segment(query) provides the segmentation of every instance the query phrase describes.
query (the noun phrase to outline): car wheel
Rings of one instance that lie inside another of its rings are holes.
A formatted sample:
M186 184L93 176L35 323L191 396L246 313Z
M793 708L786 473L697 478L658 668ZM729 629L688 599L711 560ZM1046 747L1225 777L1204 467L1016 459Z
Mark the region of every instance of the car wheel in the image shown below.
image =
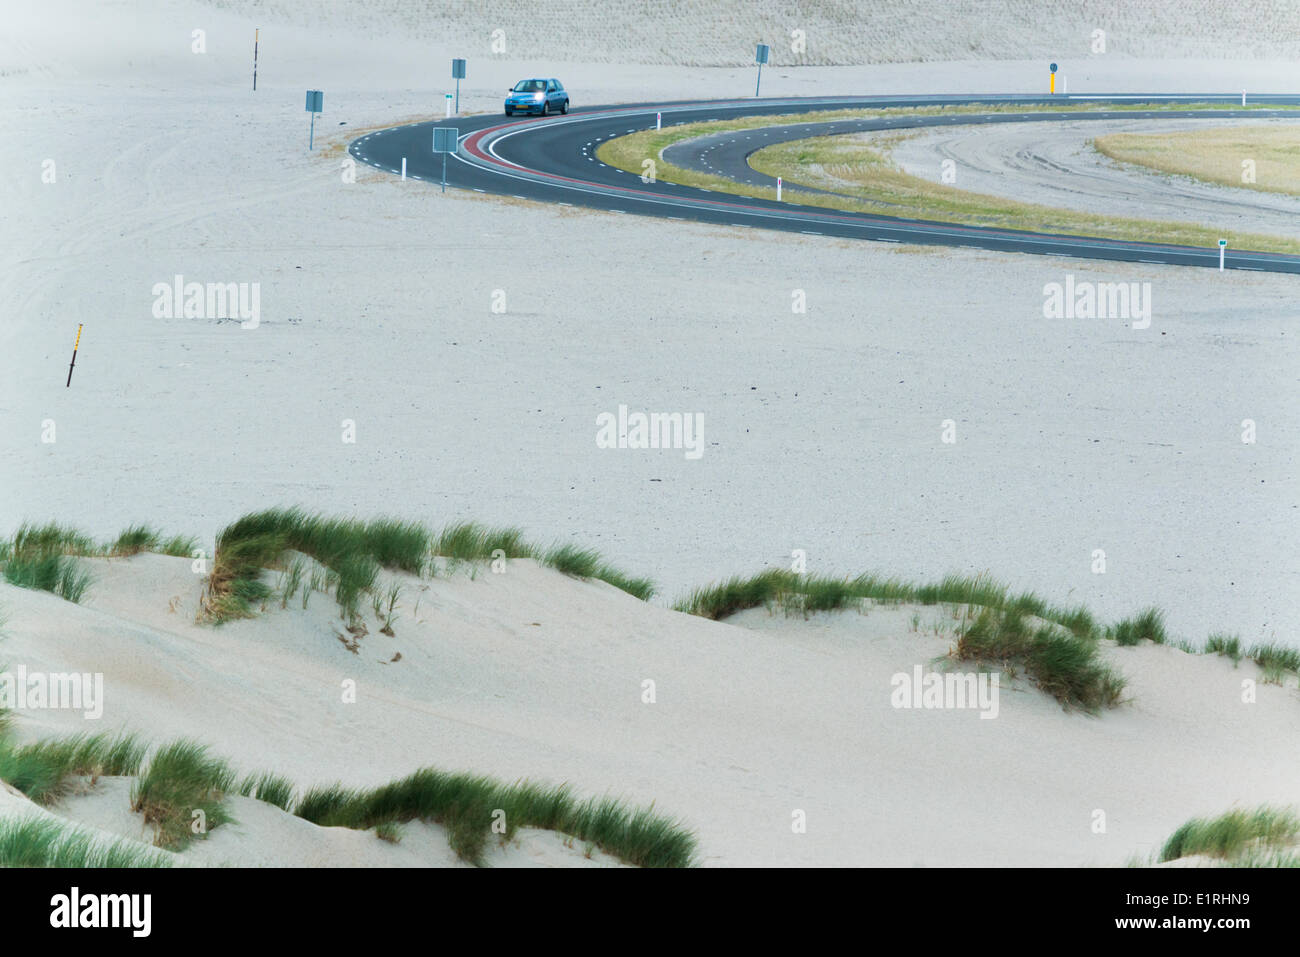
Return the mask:
M507 117L513 116L513 112L512 110L507 108L504 112Z
M560 110L561 114L567 114L569 107L569 101L566 99L562 104Z
M542 116L547 116L549 113L549 101L543 101L542 108L540 112Z

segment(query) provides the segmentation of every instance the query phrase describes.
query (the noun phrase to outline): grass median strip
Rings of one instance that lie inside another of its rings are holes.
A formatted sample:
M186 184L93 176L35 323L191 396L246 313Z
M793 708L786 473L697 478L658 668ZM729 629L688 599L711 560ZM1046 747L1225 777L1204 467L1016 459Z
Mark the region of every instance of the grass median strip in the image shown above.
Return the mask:
M1190 223L1111 217L1020 202L1015 200L964 191L903 172L890 159L887 150L868 147L856 132L796 140L761 148L748 159L755 171L784 180L783 200L812 207L984 227L1212 248L1224 237L1232 248L1300 254L1300 241L1274 236L1221 230ZM789 123L819 123L842 119L944 114L1094 112L1098 106L1078 105L1073 107L1027 108L981 106L864 111L852 110L810 114L778 115L689 124L630 134L607 141L597 151L598 160L640 176L645 159L654 160L656 177L682 185L775 201L775 187L740 183L723 176L683 168L663 160L662 151L672 144L717 132L754 129ZM1218 104L1159 105L1162 110L1181 112L1224 108ZM1152 110L1153 103L1102 107L1107 111ZM812 192L799 186L831 191L840 195Z

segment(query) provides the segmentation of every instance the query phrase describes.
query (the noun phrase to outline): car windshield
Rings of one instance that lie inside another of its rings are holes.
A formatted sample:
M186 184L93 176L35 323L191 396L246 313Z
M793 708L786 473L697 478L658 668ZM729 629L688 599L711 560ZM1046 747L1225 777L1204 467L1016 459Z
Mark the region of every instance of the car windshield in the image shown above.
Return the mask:
M533 79L520 81L514 88L514 92L525 92L544 91L546 85L544 80Z

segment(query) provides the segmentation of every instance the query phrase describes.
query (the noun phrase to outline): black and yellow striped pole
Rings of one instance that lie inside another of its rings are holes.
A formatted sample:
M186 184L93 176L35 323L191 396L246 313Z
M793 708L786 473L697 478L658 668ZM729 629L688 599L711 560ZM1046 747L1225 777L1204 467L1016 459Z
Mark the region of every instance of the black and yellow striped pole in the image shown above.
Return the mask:
M79 346L79 342L83 324L79 324L78 331L74 345L74 350L70 364L66 387L70 387L70 382Z

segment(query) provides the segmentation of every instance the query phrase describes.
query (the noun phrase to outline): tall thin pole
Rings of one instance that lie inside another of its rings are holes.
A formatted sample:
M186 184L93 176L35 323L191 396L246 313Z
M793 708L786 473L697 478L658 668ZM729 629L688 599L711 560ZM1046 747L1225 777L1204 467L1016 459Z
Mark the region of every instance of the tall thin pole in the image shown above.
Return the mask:
M79 346L79 342L83 324L79 324L78 331L74 345L74 350L70 364L66 387L70 387L70 382Z
M260 32L260 28L255 30L255 45L254 54L253 77L253 91L256 91L257 85L257 72L258 50L258 44Z
M756 86L755 97L757 98L759 95L759 90L761 83L761 72L762 64L763 63L759 62L758 67L758 77L756 82Z
M314 138L314 123L315 111L312 111L311 116L311 123L309 135L309 151L313 150Z

